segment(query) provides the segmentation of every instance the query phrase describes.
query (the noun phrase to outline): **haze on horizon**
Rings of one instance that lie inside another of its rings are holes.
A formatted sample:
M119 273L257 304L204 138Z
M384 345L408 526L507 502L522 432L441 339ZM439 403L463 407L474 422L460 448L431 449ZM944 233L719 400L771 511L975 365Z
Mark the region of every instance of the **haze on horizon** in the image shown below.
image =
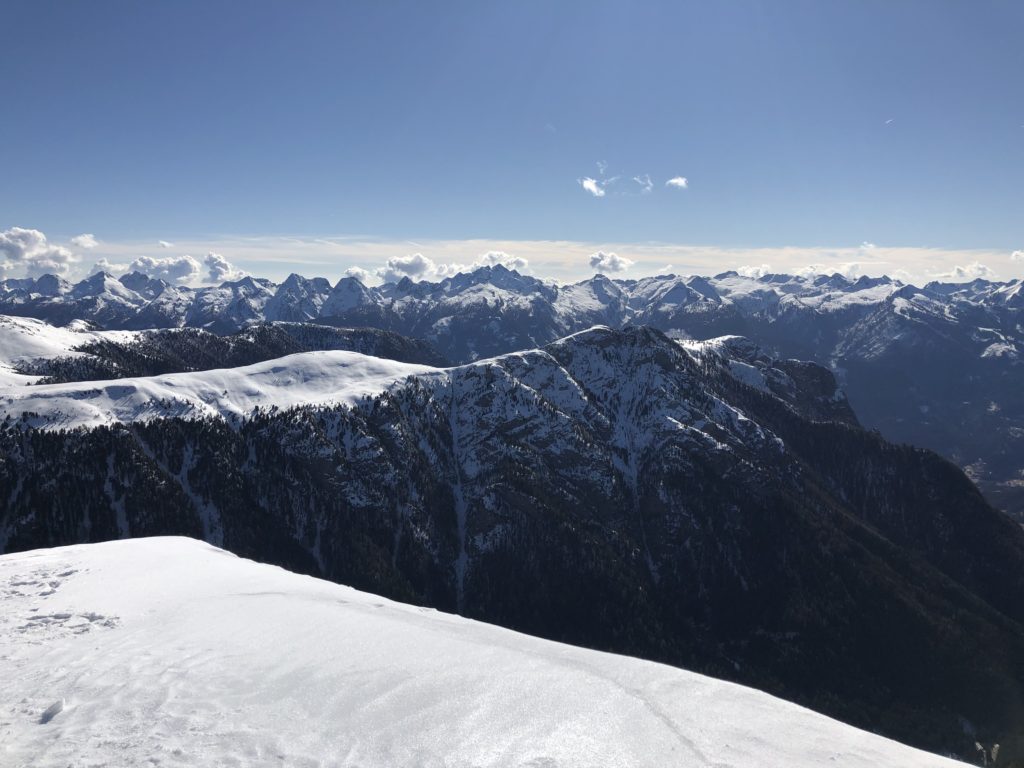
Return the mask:
M101 267L116 273L134 267L190 284L249 273L281 280L287 274L435 279L477 263L498 262L566 282L600 271L631 277L668 271L709 274L731 269L888 274L910 280L1024 277L1021 170L1024 165L1023 6L999 0L976 3L809 1L717 3L619 2L476 4L285 2L141 4L111 0L85 4L13 0L0 7L0 23L12 31L0 53L0 80L8 109L0 127L0 256L2 277L53 272L78 279Z

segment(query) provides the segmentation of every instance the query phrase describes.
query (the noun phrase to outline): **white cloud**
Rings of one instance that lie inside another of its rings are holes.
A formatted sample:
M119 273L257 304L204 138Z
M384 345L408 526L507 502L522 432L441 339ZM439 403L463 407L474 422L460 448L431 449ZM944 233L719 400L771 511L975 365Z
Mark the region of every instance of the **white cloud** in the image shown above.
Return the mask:
M101 258L95 262L89 273L91 275L100 272L105 272L109 274L116 274L128 271L129 265L120 263L112 263L106 258Z
M607 194L604 187L606 183L590 177L585 177L579 180L578 180L584 190L596 197L603 197Z
M839 264L857 262L865 274L875 276L903 269L912 276L911 282L922 286L934 274L977 261L1000 272L1019 271L1024 262L1011 260L1012 249L957 249L917 246L879 246L869 252L860 247L860 240L848 245L817 245L754 247L734 247L668 242L580 241L576 240L420 239L414 247L406 240L391 240L362 235L324 237L272 236L175 240L175 252L197 254L213 251L263 277L282 280L291 272L334 279L349 264L359 264L372 272L396 254L408 253L410 249L426 254L444 254L444 261L471 266L485 253L499 250L528 260L531 273L562 282L573 282L590 277L589 256L599 250L627 255L636 262L627 275L649 275L665 273L712 275L721 272L725 265L751 265L770 264L774 273L795 274L808 264L818 265L817 272L832 273ZM141 254L157 255L155 241L112 241L104 239L91 255L108 258L113 263L128 263ZM23 265L19 264L6 277L23 275ZM671 270L663 269L668 262L673 265Z
M66 274L77 259L71 251L65 247L49 243L45 235L38 230L15 227L0 232L0 252L11 265L4 267L5 271L21 266L25 268L27 275L36 276L48 273L60 275Z
M1011 260L1017 262L1024 262L1024 250L1014 250L1011 255Z
M932 276L938 279L950 280L954 282L971 281L977 279L994 280L997 274L989 267L977 261L973 262L963 266L958 265L953 267L949 272L934 274Z
M71 238L70 242L77 247L85 249L90 249L95 248L98 244L98 242L94 235L90 233L84 233L75 237Z
M682 189L688 189L688 182L687 178L680 176L676 176L666 181L666 186Z
M159 240L158 243L159 247L166 249L172 248L174 244L170 242L163 240Z
M768 264L762 264L759 266L744 265L737 268L736 271L739 275L747 277L759 278L772 273L772 267Z
M464 272L468 272L483 267L492 267L499 264L522 273L529 271L529 261L525 258L497 250L482 253L470 264L454 262L439 263L420 253L388 258L384 267L378 269L373 273L384 282L397 282L407 276L414 281L437 281Z
M620 256L615 253L607 253L599 251L590 255L589 262L591 268L598 272L609 272L616 273L628 270L635 263L631 260Z
M384 267L376 271L377 275L385 282L397 282L404 277L408 277L414 281L427 280L437 276L438 266L433 260L419 253L409 255L392 257L388 259Z
M600 174L603 178L606 174L607 168L607 163L603 161L598 161L596 164Z
M522 257L513 255L502 251L488 251L478 257L472 266L477 267L502 265L509 269L517 271L521 273L529 271L529 263L527 259Z
M889 276L903 283L912 283L914 279L912 274L906 270L902 269L895 269Z
M808 265L796 271L796 275L804 277L812 277L818 275L829 275L838 274L850 280L855 279L864 273L860 262L853 261L849 262L835 263L830 264L814 263Z
M653 188L653 183L649 174L644 174L641 176L634 176L632 180L641 186L641 194L647 194L651 192Z
M353 277L365 284L373 279L374 275L373 273L358 266L353 266L345 270L346 277Z
M862 264L858 262L848 262L839 264L835 269L836 272L851 280L855 279L860 276L863 272Z
M205 258L204 262L208 270L206 281L217 284L227 281L232 281L240 279L247 274L243 271L238 269L219 253L209 252Z
M877 249L877 245L871 242L863 241L860 246L861 249L865 251L872 251Z
M832 270L824 264L818 263L814 263L798 269L795 272L797 276L808 278L818 275L825 274L831 274Z
M128 265L128 271L133 272L138 271L150 277L178 283L190 282L198 277L201 271L202 267L198 260L189 255L161 258L143 256L136 259Z

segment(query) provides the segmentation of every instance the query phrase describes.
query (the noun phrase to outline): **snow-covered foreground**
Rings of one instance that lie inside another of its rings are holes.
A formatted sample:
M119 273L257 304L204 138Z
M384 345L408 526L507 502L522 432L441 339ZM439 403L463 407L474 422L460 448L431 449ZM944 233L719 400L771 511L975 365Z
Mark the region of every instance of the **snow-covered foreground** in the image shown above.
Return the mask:
M421 374L439 370L428 366L398 362L347 351L319 351L300 353L243 367L146 377L0 388L0 413L18 417L25 413L39 415L29 420L33 425L51 429L80 427L175 416L188 417L245 415L258 407L278 406L283 409L296 405L348 403L362 396L381 392L391 384L413 374Z
M243 559L190 539L156 537L0 556L0 765L9 766L232 766L546 766L619 766L752 768L956 766L960 764L869 734L759 692L653 663L561 645L434 611L413 607Z

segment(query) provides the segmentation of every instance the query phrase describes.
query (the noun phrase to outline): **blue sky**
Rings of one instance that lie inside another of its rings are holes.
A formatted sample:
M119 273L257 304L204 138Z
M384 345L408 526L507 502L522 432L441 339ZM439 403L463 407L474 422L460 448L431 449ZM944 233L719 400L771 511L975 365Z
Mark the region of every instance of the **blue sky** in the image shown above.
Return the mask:
M992 1L666 2L143 2L8 0L0 6L0 85L6 105L0 122L0 229L33 228L76 253L72 270L83 270L101 256L112 262L218 249L257 273L319 272L332 276L355 264L371 269L387 258L422 252L437 263L473 263L473 248L529 251L533 268L567 278L588 273L587 249L628 251L637 271L669 265L725 268L772 258L776 268L794 268L780 253L830 264L875 261L916 274L979 261L1003 279L1024 274L1024 215L1024 3ZM98 246L74 251L71 237L94 233ZM687 179L686 189L665 185L673 176Z

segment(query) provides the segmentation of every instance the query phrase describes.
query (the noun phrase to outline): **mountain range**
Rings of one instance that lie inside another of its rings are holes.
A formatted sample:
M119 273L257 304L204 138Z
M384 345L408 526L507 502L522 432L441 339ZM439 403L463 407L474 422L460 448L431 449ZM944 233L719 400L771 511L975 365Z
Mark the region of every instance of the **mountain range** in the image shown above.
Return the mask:
M894 445L862 427L829 368L772 356L747 339L677 340L652 327L627 324L623 329L596 326L535 348L450 367L391 362L349 351L309 352L233 369L6 388L0 443L0 497L8 500L0 524L0 552L159 534L192 535L241 554L405 601L451 611L554 640L666 662L760 688L876 732L944 753L968 755L976 740L1001 743L1007 757L1024 753L1018 726L1024 716L1024 529L990 506L959 468L927 450Z
M508 352L532 349L599 323L615 329L645 324L680 338L707 339L724 335L744 336L773 357L814 361L832 370L864 425L891 439L933 449L965 469L993 504L1024 522L1024 363L1021 358L1024 329L1024 290L1021 282L930 283L920 288L885 277L852 279L839 275L746 277L730 271L711 277L664 275L636 280L611 279L601 274L574 285L559 285L495 265L454 276L437 283L401 281L370 288L351 276L336 282L293 274L280 284L252 277L199 289L170 284L136 272L118 278L100 272L72 286L54 275L0 281L0 313L42 319L57 325L85 321L106 330L198 328L217 334L233 334L258 324L286 322L381 329L430 344L434 362L463 363ZM105 364L107 375L133 375L145 369ZM51 380L65 380L76 375L66 367ZM76 376L92 378L88 369Z

